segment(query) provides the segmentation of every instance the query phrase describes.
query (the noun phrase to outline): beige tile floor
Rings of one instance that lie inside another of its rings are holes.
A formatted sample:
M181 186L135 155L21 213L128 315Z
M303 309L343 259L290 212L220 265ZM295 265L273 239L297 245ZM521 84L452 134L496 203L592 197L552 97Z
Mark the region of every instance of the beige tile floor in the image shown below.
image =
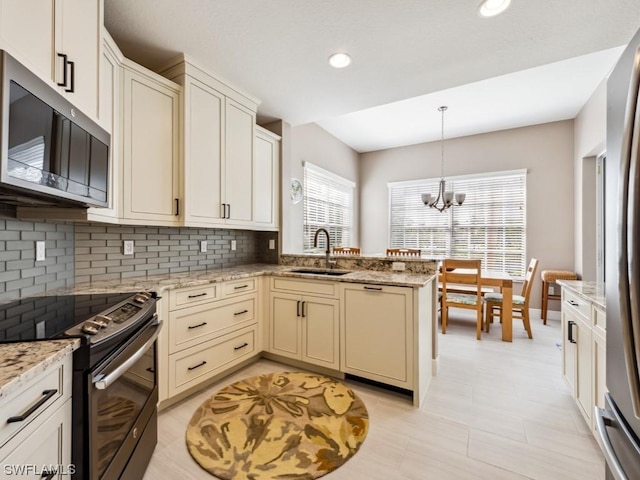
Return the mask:
M514 339L512 343L500 342L500 325L495 327L478 342L475 338L475 323L453 310L447 335L440 335L440 372L432 381L424 408L414 409L407 397L353 381L346 381L364 400L370 413L370 432L360 451L342 467L324 477L328 480L458 480L555 479L604 480L604 462L598 446L572 399L560 373L561 353L555 342L560 342L560 324L554 320L544 327L540 320L532 320L533 340L528 340L520 322L514 323ZM159 441L144 480L213 479L190 458L185 446L184 434L187 423L196 407L220 387L241 378L262 373L293 369L271 361L260 360L201 392L162 412L159 417Z

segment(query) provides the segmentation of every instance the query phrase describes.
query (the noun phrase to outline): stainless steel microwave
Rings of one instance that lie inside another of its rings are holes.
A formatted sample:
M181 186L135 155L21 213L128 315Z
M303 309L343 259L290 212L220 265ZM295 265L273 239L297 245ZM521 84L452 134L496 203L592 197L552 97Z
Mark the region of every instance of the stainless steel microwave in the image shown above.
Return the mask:
M105 207L109 204L108 192L110 135L70 103L58 92L4 51L0 50L0 69L1 81L0 104L0 202L15 205L81 207L94 206Z

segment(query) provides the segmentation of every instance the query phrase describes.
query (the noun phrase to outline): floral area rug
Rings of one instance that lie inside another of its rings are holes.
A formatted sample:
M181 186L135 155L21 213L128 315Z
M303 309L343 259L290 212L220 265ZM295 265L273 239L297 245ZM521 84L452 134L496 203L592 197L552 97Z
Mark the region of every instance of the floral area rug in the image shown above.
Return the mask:
M367 409L361 399L343 383L324 376L299 372L267 374L248 378L227 386L208 399L196 410L187 427L186 442L190 454L203 469L223 480L305 480L318 478L338 468L356 453L366 437L369 424Z

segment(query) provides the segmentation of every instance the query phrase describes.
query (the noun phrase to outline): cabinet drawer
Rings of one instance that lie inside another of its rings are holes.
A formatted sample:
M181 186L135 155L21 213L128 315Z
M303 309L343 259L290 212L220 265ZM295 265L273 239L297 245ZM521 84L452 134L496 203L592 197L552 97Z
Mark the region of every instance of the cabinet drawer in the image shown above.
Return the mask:
M248 328L226 335L184 351L169 356L169 385L170 395L174 395L194 386L256 353L255 343L256 335L255 327Z
M227 297L235 296L248 293L252 293L256 291L256 284L257 286L256 278L248 278L240 280L225 282L223 285L224 296Z
M219 298L219 284L208 284L203 286L183 288L169 291L169 306L171 310L182 308L187 306L203 304L215 300Z
M318 295L337 297L338 287L338 283L333 281L314 281L296 278L280 277L272 277L271 282L271 290L295 293Z
M591 322L591 303L588 301L570 291L563 287L563 308L568 308L577 313L581 315L590 325Z
M212 339L229 332L256 322L256 309L257 297L253 295L217 303L213 306L209 305L204 305L190 308L171 313L170 318L169 334L170 342L170 353L174 353L184 349Z
M0 419L0 445L4 445L11 437L28 425L46 411L52 411L54 405L60 405L67 399L71 397L72 355L69 355L55 365L50 366L48 370L38 377L30 381L27 386L20 391L0 401L0 411L2 415ZM8 418L24 415L35 406L35 410L22 421L8 422Z

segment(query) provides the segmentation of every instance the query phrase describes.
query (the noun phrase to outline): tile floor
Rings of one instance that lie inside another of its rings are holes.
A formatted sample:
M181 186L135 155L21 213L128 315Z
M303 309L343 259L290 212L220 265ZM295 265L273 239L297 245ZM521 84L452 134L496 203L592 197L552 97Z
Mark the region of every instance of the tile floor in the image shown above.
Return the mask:
M556 320L543 327L541 320L532 320L533 340L528 339L520 322L514 323L514 339L512 344L500 341L500 325L476 342L474 319L469 320L454 310L446 336L439 334L440 356L440 374L432 380L425 407L415 410L407 397L353 381L346 382L364 399L370 414L370 432L360 451L342 467L324 477L328 480L456 480L556 479L604 480L604 461L598 446L571 397L560 373L561 353L555 343L560 341L560 324ZM238 379L266 372L288 370L292 368L271 361L261 360L161 413L159 419L159 441L144 480L214 479L192 460L185 447L184 434L187 422L198 405L219 388Z

